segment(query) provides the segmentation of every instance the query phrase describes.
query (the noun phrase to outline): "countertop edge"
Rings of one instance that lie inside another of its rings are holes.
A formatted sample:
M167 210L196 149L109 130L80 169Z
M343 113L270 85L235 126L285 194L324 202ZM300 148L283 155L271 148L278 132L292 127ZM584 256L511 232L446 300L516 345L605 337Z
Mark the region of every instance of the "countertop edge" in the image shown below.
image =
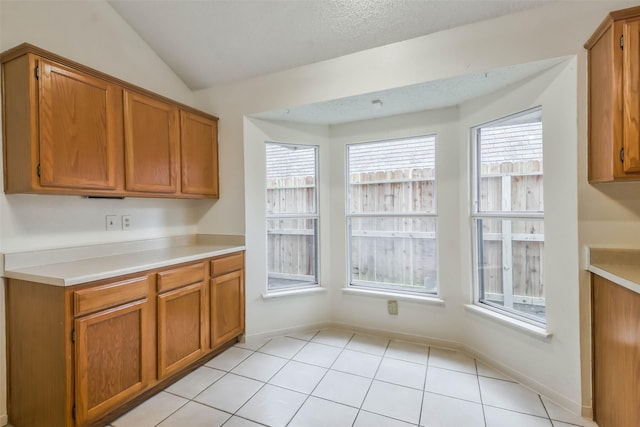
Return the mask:
M609 268L605 265L597 265L589 264L588 271L604 278L614 283L632 291L636 293L640 294L640 284L632 281L610 271L610 266Z
M246 250L245 245L236 245L230 244L218 249L212 250L209 248L198 252L198 245L194 245L194 253L182 256L166 256L160 253L159 248L157 259L138 264L106 269L93 274L68 274L64 275L58 274L47 274L37 271L47 267L45 266L35 266L12 269L7 269L3 272L5 278L15 279L57 286L71 286L145 271L162 268L187 262L196 261ZM89 258L75 261L79 263L92 261L96 258ZM153 255L154 249L146 253Z

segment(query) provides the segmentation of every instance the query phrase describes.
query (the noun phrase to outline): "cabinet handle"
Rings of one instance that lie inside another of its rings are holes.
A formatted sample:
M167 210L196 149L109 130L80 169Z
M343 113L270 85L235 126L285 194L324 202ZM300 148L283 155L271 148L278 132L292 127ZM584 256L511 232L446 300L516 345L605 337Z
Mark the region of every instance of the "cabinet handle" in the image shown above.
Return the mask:
M619 158L622 163L624 163L624 148L625 147L621 148L619 154Z

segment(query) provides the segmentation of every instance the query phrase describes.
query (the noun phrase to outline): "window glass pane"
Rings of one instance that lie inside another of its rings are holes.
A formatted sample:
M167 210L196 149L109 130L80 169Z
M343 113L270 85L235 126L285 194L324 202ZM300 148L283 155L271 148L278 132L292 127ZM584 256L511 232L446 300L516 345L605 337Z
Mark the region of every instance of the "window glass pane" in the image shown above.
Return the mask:
M544 221L540 219L484 219L476 218L478 274L480 301L490 305L497 306L534 320L544 322L546 316L543 273L544 269L543 257L544 247Z
M392 290L435 293L437 288L436 218L419 217L360 217L349 219L349 226L351 253L351 283L356 286L381 287Z
M309 219L288 218L284 219L267 219L268 267L268 287L273 290L285 288L295 287L317 283L317 218Z
M350 213L435 213L435 135L423 137L351 145L347 147L349 182L349 204L348 209Z
M541 109L536 110L495 122L476 129L479 179L477 185L479 212L544 212L543 199L543 155Z
M267 214L313 213L317 212L317 192L316 188L317 174L316 169L317 147L313 146L307 146L267 143L266 148L267 196Z
M270 143L266 143L266 185L267 273L269 290L279 290L304 286L314 286L318 284L318 253L317 158L318 150L316 146Z

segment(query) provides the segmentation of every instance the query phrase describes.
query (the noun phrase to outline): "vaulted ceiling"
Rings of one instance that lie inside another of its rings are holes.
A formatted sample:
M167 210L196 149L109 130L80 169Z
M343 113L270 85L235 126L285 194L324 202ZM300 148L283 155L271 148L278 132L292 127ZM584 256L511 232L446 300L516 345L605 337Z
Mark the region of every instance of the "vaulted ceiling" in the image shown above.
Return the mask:
M312 63L428 34L435 32L540 6L558 0L108 0L111 5L193 91Z

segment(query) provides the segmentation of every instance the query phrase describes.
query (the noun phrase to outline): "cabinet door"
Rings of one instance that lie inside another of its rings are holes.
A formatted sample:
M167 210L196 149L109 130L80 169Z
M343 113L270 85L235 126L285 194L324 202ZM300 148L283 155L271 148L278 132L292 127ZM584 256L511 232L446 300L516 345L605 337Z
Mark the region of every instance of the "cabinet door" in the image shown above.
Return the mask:
M39 164L40 185L47 187L63 187L87 189L116 189L117 175L122 169L117 167L117 150L121 150L122 138L122 120L121 115L122 97L120 88L102 80L41 59L38 64L40 72L38 109L39 113L40 157Z
M211 346L214 348L225 343L234 337L244 333L245 312L244 295L244 277L242 269L221 276L212 278L210 295L211 301Z
M205 288L203 281L158 295L158 374L159 380L177 371L194 361L204 354L207 346L207 332L204 327L207 319Z
M149 303L147 298L76 319L74 324L76 337L75 350L75 377L76 425L82 425L107 413L145 389L150 382L153 374L151 361L154 354L149 319Z
M626 173L631 173L640 172L640 59L640 20L631 20L625 22L623 26L624 42L623 69L624 93L624 124L623 141L624 155L623 168Z
M217 121L185 111L181 111L181 163L182 193L197 195L203 195L215 198L219 197L218 160Z
M130 191L171 194L177 192L177 169L179 153L179 112L176 106L133 92L125 91L125 114L124 118L125 134L125 188Z

